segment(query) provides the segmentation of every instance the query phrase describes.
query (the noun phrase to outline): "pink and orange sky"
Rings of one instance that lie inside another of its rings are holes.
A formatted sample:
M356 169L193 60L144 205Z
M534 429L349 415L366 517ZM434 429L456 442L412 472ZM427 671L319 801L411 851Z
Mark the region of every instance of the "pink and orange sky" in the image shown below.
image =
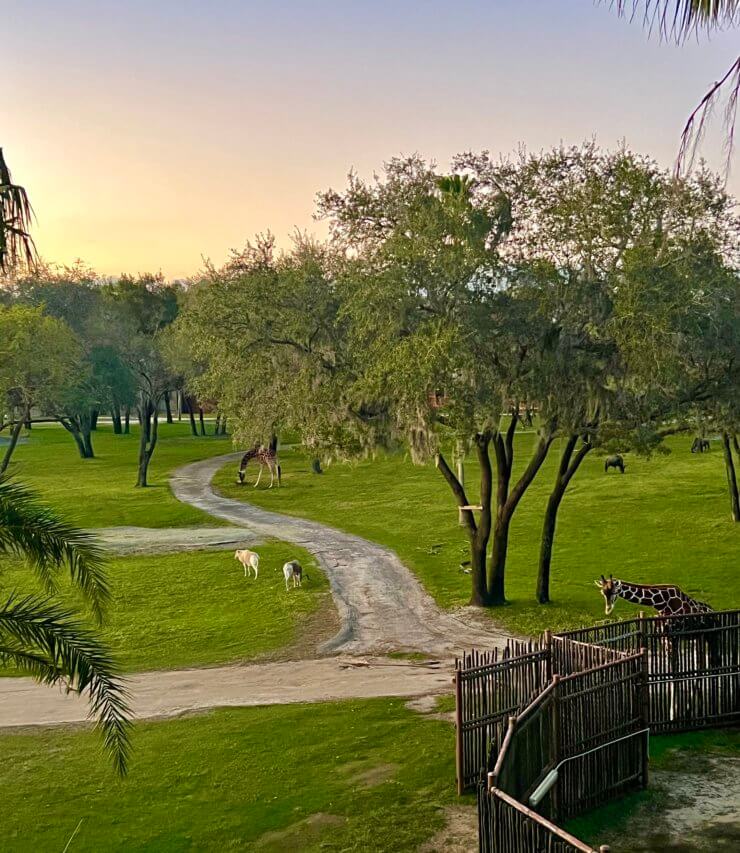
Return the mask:
M205 255L217 263L254 233L270 228L284 244L295 226L323 233L312 219L316 191L341 184L351 166L366 176L395 154L418 152L445 166L456 151L485 148L506 154L522 143L532 150L594 137L605 147L622 139L670 167L687 113L738 53L738 32L694 40L681 47L662 43L592 0L264 0L64 0L31 0L2 7L4 93L0 115L0 143L17 181L26 185L39 220L34 236L45 259L68 264L79 257L104 274L161 270L170 278L195 274ZM714 166L724 162L719 120L702 149ZM729 190L740 194L740 181L731 174Z

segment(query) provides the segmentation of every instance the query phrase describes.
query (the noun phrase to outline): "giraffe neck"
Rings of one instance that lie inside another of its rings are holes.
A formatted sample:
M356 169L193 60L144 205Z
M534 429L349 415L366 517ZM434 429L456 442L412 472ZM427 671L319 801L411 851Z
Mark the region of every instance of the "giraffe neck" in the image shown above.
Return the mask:
M671 597L669 588L654 587L632 584L619 580L618 595L624 599L636 604L641 604L652 607L662 613L665 609Z

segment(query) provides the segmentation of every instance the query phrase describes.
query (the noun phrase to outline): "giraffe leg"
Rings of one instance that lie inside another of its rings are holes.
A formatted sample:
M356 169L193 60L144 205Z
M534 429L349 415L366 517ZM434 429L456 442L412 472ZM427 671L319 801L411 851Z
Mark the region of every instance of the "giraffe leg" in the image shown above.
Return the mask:
M261 477L263 469L263 465L261 463L259 470L258 478L257 479L254 485L255 488L257 488L259 484Z
M268 466L270 473L270 484L268 488L272 488L273 487L274 479L274 470L273 463L269 463Z

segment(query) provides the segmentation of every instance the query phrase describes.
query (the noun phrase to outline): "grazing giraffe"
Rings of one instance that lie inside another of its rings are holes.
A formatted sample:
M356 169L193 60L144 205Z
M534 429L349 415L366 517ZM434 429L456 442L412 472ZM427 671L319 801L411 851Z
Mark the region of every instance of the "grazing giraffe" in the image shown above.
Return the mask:
M605 615L611 614L618 597L634 603L653 607L662 617L713 612L712 608L706 604L693 599L676 586L670 585L644 585L631 583L618 579L614 579L611 575L608 580L602 574L600 579L594 582L600 589L605 600Z
M276 473L279 488L281 484L281 467L279 463L276 451L262 446L256 446L244 454L241 461L238 473L238 483L243 485L245 477L245 471L249 462L253 459L259 464L260 468L257 480L254 485L255 489L259 484L264 467L268 468L271 479L269 488L272 488Z

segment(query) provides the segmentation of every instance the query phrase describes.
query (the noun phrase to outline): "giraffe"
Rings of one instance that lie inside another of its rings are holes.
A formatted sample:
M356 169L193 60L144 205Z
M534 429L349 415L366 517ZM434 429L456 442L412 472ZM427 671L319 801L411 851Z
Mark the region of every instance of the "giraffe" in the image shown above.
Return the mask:
M618 597L634 603L653 607L662 617L712 612L712 608L706 604L692 599L676 586L670 585L649 585L635 584L615 578L611 575L607 580L602 573L600 580L594 582L596 586L600 588L605 600L605 615L611 615Z
M259 474L254 485L255 489L259 484L264 467L267 467L270 473L271 480L269 488L272 488L275 476L277 475L278 488L281 484L281 467L275 450L257 445L255 447L246 452L242 458L238 472L238 483L243 485L245 477L245 471L250 460L254 459L260 466Z
M691 598L675 585L649 585L635 584L615 578L611 575L607 580L602 573L600 580L595 581L605 599L605 613L610 615L619 597L634 603L650 606L658 612L659 618L654 636L658 642L667 644L670 655L670 671L677 676L687 669L698 672L712 666L717 654L717 637L712 631L705 632L706 625L700 615L714 611L709 605ZM666 697L670 720L680 719L684 712L682 703L686 692L677 691L675 681L670 681ZM651 651L648 664L651 673L655 674ZM658 675L664 673L658 663ZM649 640L647 646L652 649L652 644ZM688 618L666 618L679 616Z

